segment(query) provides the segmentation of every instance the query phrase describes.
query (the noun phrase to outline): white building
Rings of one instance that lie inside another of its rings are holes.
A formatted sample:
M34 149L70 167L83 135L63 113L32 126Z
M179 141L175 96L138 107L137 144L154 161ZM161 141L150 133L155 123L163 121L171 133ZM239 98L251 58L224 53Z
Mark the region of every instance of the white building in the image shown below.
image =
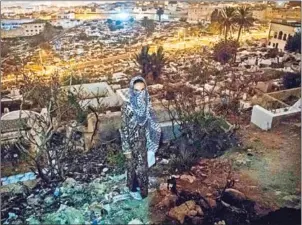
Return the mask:
M34 21L34 19L2 19L1 22L1 29L4 30L9 30L13 29L20 28L22 24Z
M294 23L273 22L271 22L269 30L268 41L268 46L273 48L277 48L282 51L284 51L284 48L288 39L294 36L294 34L300 30L301 28L301 23L296 22Z
M44 31L45 25L45 23L44 22L34 21L32 22L22 24L22 28L24 29L24 36L33 36L38 34Z
M33 36L38 34L44 31L45 23L43 22L37 21L25 22L24 24L24 21L16 21L18 22L5 23L0 25L5 29L1 29L1 32L2 38L11 38L29 36Z

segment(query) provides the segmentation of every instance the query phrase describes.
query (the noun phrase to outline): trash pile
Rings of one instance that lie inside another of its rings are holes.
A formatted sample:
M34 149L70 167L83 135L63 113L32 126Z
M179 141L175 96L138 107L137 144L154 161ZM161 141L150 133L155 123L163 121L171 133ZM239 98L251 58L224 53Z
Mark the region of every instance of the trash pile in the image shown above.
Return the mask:
M92 224L94 225L101 224L145 224L149 223L148 215L149 197L139 201L135 200L130 196L128 188L126 186L126 174L114 176L109 176L98 178L89 183L78 182L72 178L68 178L56 187L50 188L34 188L29 196L24 195L22 199L21 195L18 203L24 207L20 210L16 210L16 205L6 211L2 217L6 219L2 224Z

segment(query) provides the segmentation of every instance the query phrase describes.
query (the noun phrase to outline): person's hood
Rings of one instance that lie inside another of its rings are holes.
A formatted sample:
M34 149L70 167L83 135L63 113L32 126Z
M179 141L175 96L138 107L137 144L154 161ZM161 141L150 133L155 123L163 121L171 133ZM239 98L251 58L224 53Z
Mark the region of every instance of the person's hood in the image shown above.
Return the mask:
M147 90L147 84L144 78L140 76L136 76L132 78L130 82L129 88L133 91L134 89L134 83L139 80L144 82L145 86L145 90Z

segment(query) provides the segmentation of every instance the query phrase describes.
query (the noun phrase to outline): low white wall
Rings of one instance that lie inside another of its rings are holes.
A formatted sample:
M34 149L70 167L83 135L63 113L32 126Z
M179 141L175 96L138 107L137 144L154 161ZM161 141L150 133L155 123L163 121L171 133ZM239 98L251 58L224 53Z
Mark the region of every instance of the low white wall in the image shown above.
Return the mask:
M263 130L267 130L271 129L274 115L273 113L269 111L258 105L255 105L252 111L251 122Z
M285 118L293 116L301 113L301 109L298 107L293 108L289 107L286 109L289 109L285 111L281 109L274 113L258 105L255 105L252 111L251 122L263 130L269 130L277 123L281 120L284 120Z

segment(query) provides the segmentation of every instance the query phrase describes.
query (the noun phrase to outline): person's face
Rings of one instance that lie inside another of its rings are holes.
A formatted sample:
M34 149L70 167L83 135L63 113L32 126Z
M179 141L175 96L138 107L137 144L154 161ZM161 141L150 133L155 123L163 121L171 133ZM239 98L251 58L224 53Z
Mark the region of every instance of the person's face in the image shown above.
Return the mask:
M139 92L145 89L145 84L142 82L138 82L134 84L134 90L138 92Z

